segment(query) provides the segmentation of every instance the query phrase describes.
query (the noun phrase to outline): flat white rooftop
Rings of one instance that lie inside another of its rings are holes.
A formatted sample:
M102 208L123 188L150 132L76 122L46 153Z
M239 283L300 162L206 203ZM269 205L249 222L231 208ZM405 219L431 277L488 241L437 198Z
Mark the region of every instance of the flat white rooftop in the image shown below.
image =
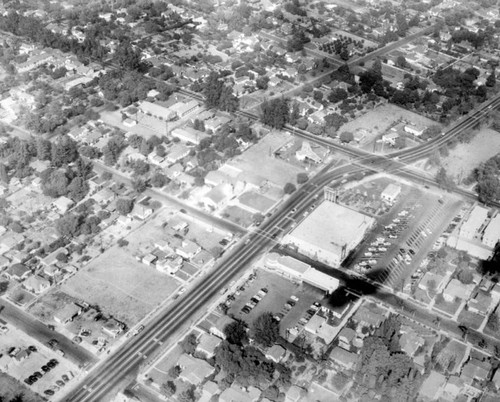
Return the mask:
M338 204L328 201L324 201L288 235L296 241L302 241L306 243L313 244L317 247L326 250L338 249L345 245L349 245L353 242L358 241L363 235L375 222L373 218Z

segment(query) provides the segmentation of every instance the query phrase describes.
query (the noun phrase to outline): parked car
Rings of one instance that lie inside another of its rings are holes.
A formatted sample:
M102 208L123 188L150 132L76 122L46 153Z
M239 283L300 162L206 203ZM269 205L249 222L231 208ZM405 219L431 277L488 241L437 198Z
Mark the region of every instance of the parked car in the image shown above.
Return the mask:
M54 391L53 391L49 389L48 389L44 391L44 394L50 396L54 395Z

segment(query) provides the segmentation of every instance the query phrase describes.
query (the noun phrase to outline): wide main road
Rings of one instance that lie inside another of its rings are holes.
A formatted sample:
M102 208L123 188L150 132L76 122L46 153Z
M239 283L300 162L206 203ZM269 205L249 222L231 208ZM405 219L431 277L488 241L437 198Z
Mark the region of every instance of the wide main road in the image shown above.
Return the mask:
M108 393L123 377L136 371L146 358L157 351L182 325L184 321L195 315L199 311L233 279L241 272L246 269L248 264L260 253L270 246L270 239L278 237L284 230L279 226L287 226L289 209L296 208L302 210L316 197L331 180L352 171L352 166L346 165L332 170L330 164L293 195L275 214L262 224L259 230L250 234L229 254L223 259L218 268L207 275L202 282L198 283L172 306L168 308L147 325L143 332L130 340L125 345L89 374L79 386L78 390L68 395L65 400L69 402L80 401L107 401ZM362 170L363 168L355 167L355 169Z
M302 211L322 190L325 185L347 173L370 170L386 169L398 173L404 172L408 178L433 182L427 177L409 170L406 164L427 156L432 150L444 145L450 139L463 131L472 127L491 109L500 106L500 95L486 102L447 130L444 135L415 148L399 151L389 156L377 156L358 149L344 147L298 129L295 133L330 147L336 147L354 158L353 164L331 170L331 166L326 167L288 200L276 213L263 223L259 231L248 235L243 242L223 259L219 267L169 308L164 311L151 322L142 333L132 339L90 374L82 383L80 389L67 397L66 401L106 401L109 391L126 375L135 372L148 356L155 352L181 327L182 323L197 312L248 265L257 255L269 247L270 241L280 235L288 222L289 211L294 208Z

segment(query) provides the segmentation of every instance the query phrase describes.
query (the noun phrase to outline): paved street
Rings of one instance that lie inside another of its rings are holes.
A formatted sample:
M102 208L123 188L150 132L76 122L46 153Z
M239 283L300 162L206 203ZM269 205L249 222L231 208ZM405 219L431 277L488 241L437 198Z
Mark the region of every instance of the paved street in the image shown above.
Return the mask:
M65 357L74 363L79 366L85 366L93 364L97 361L96 357L84 348L76 344L64 336L55 331L50 330L45 324L39 321L19 308L5 301L0 301L0 317L14 326L46 345L50 339L56 339L59 343L58 348L62 349L65 353Z

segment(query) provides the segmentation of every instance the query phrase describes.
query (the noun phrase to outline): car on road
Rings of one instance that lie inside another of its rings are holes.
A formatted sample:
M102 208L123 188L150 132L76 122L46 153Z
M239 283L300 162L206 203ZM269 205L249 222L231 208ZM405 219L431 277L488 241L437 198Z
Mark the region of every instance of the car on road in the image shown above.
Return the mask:
M53 348L58 345L59 342L55 339L50 339L52 340L48 341L48 345L52 348Z
M298 208L294 208L289 212L293 214L294 213L296 213L297 209Z
M186 290L186 288L185 287L181 287L179 291L179 294L183 294Z

